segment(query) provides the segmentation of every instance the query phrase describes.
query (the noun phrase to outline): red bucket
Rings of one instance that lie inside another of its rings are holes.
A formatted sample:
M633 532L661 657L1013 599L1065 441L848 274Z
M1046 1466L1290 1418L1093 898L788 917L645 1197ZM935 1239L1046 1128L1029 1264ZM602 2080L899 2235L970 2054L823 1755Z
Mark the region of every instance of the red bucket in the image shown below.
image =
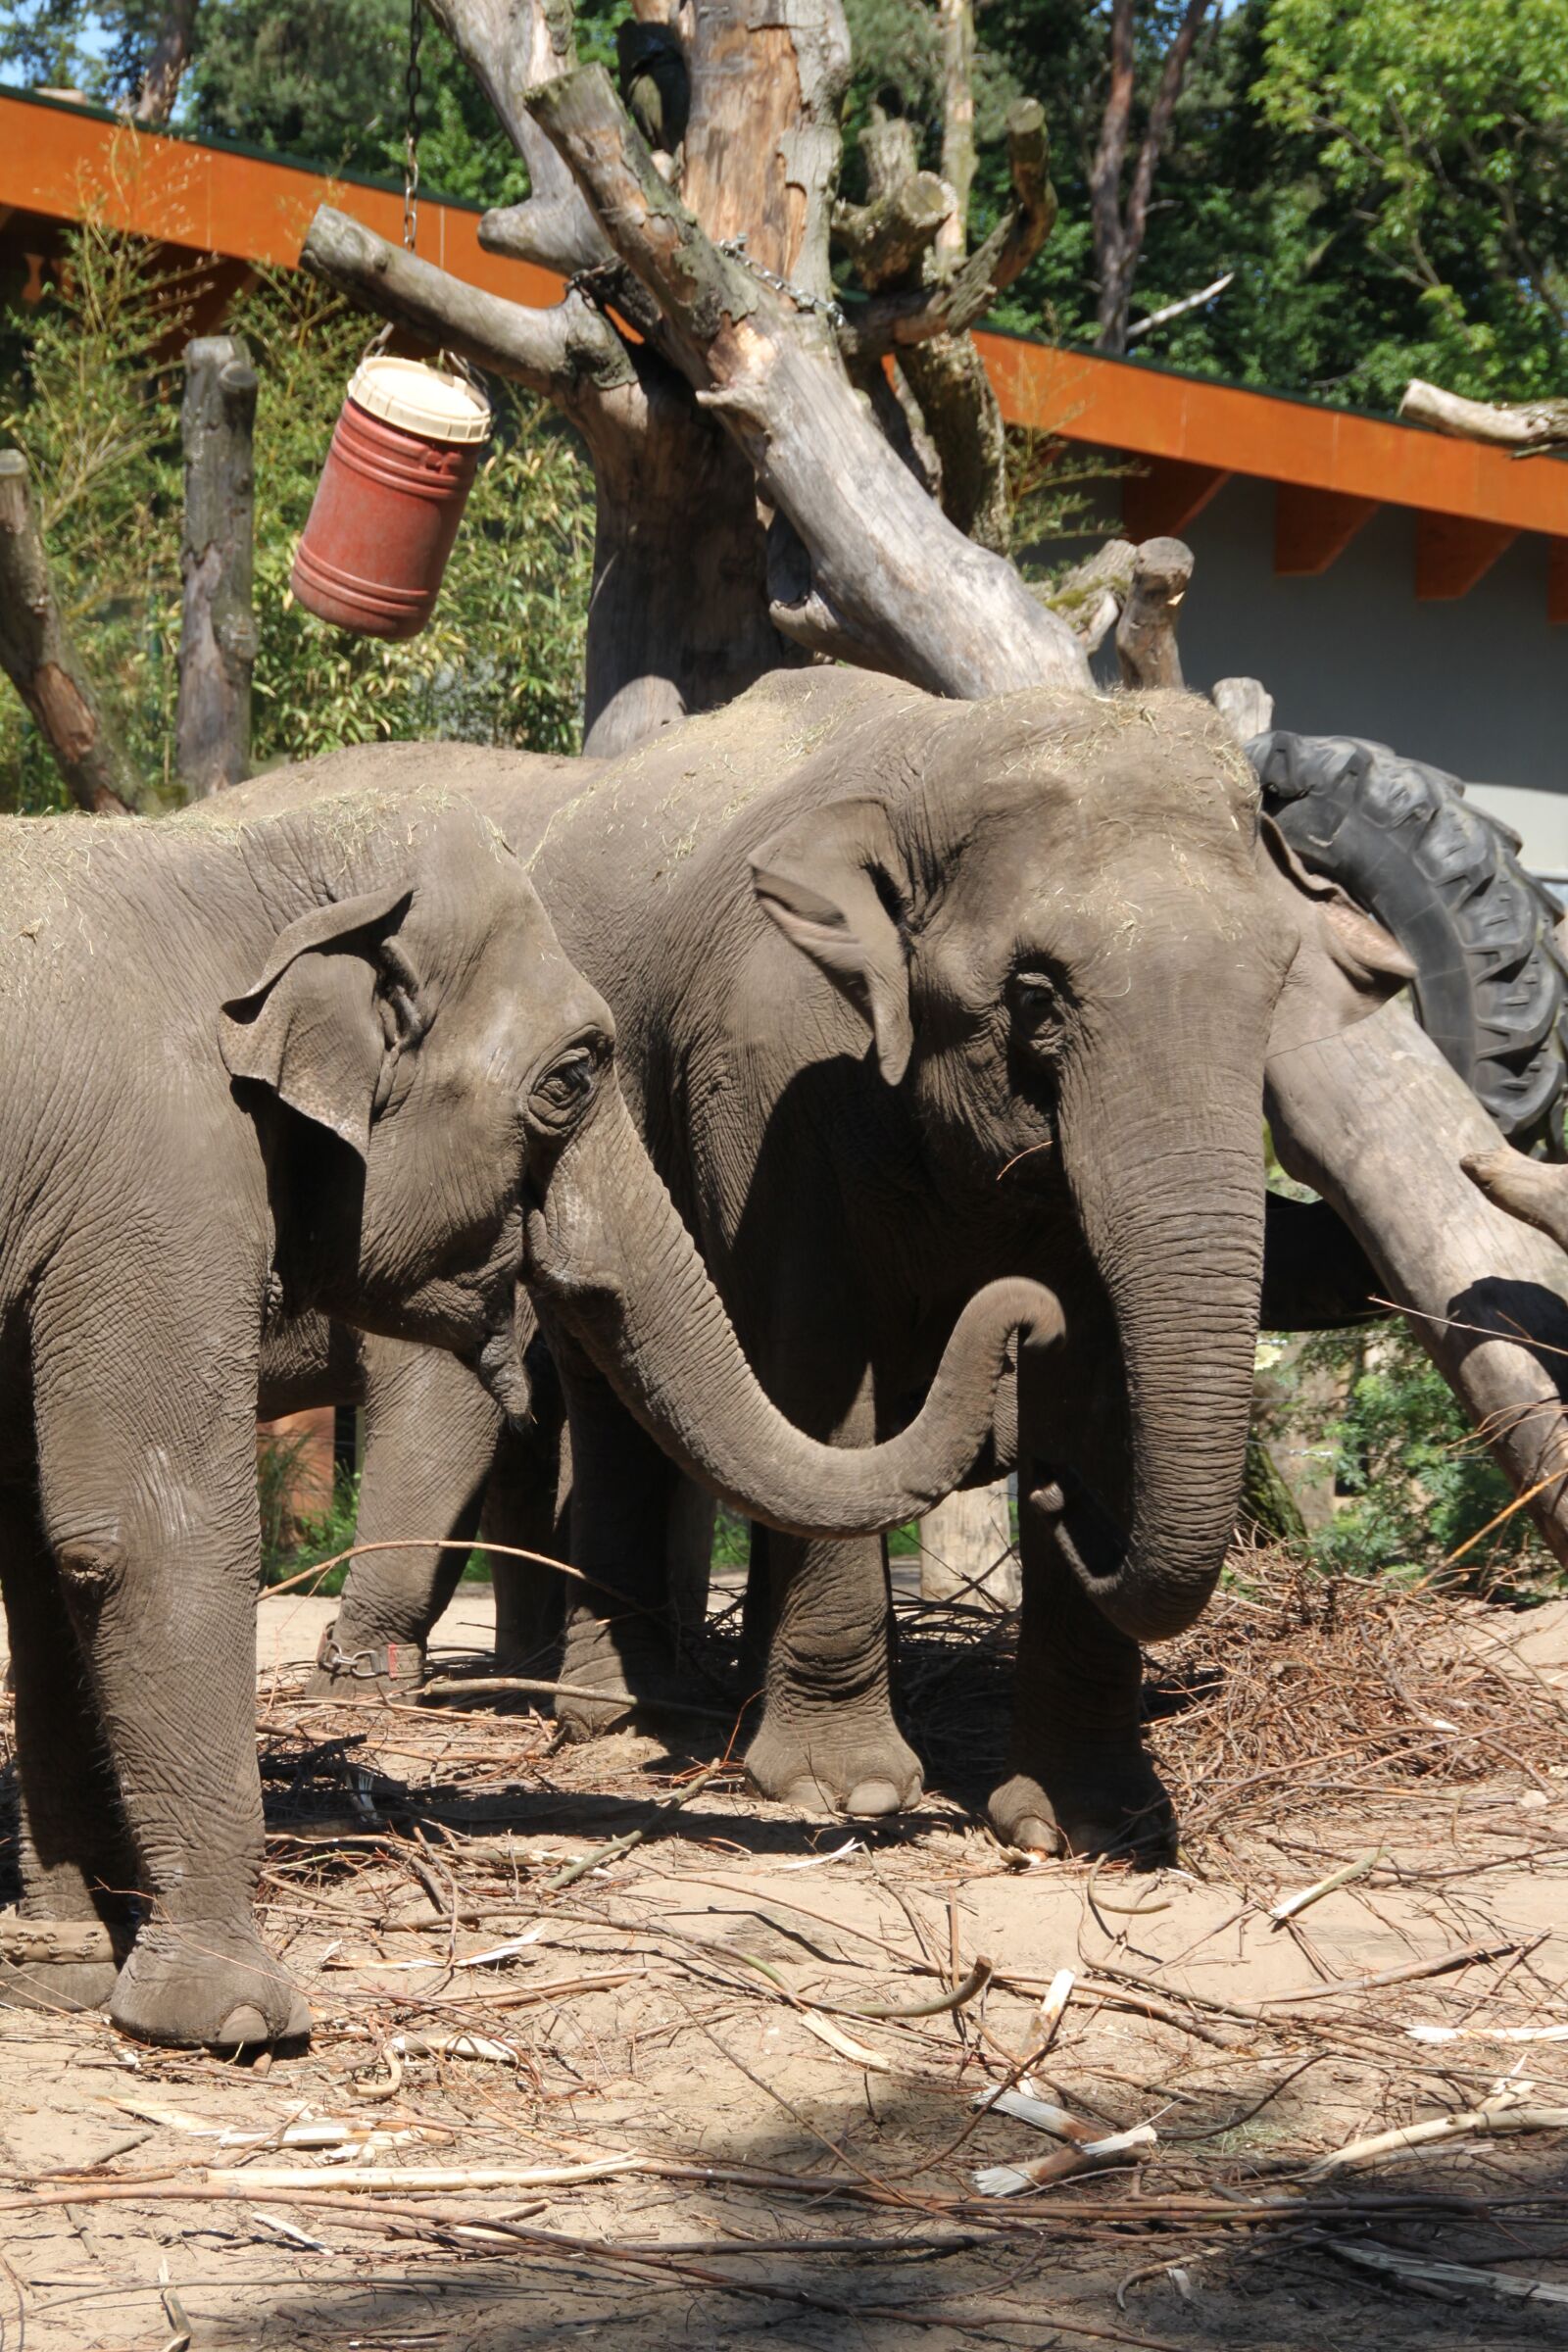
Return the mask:
M307 610L341 628L389 639L408 639L422 631L430 618L490 425L490 410L481 393L465 378L417 360L378 356L363 360L349 387L292 570L292 593Z

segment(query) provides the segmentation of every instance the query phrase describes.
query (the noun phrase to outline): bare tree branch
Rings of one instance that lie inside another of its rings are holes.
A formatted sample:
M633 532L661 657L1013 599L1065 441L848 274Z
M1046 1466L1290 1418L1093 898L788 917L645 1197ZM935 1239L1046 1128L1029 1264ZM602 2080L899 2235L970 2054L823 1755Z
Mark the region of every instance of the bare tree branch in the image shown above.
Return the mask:
M334 208L321 206L316 214L301 252L302 267L363 308L368 309L429 343L445 346L470 361L510 376L573 413L595 395L636 383L636 371L620 337L597 309L575 290L550 310L534 311L473 287L385 240Z
M944 694L991 693L1013 683L1087 683L1086 664L1069 629L1036 603L1010 565L968 541L931 506L857 399L814 314L797 312L714 246L664 184L602 68L592 68L554 83L531 98L532 110L570 167L619 256L660 306L672 354L704 402L740 443L770 501L785 513L810 557L812 595L877 664ZM785 611L774 610L775 626L797 635Z
M1516 404L1491 404L1465 398L1419 379L1410 380L1400 405L1399 416L1457 437L1464 437L1511 450L1520 455L1543 454L1568 447L1568 399L1541 400Z
M567 275L608 263L611 252L550 142L538 132L527 110L528 94L575 69L577 64L571 0L424 0L469 67L501 123L522 157L529 172L530 196L523 204L488 213L479 224L481 245Z
M1153 329L1205 305L1229 287L1235 276L1235 270L1227 270L1214 281L1187 296L1164 306L1127 327L1124 341L1129 344Z
M98 703L91 681L66 627L55 597L25 458L15 449L0 451L0 662L48 743L74 801L90 812L127 814L156 804L130 764Z

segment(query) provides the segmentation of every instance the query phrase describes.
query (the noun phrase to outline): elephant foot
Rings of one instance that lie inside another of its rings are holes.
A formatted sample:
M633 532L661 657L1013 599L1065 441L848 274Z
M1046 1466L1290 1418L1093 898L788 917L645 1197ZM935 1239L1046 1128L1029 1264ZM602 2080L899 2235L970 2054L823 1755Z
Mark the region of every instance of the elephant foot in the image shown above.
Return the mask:
M1561 1247L1568 1248L1568 1171L1558 1164L1536 1161L1508 1146L1462 1158L1463 1171L1494 1205L1546 1233Z
M565 1636L559 1680L567 1690L556 1697L556 1714L572 1740L596 1738L645 1713L651 1716L677 1713L690 1699L689 1677L682 1674L664 1630L652 1621L619 1621L613 1626L586 1617L574 1620ZM611 1694L601 1701L581 1693L599 1689Z
M0 2007L62 2015L100 2010L108 2004L120 1972L115 1960L25 1964L0 1959Z
M129 1948L133 1930L127 1925L117 1933L98 1917L56 1919L11 1912L0 1916L0 2006L55 2014L71 2014L103 2008L111 1997L124 1952Z
M1178 1831L1171 1800L1142 1744L1095 1754L1082 1747L1061 1761L1039 1761L1033 1774L1017 1773L994 1791L987 1810L994 1832L1005 1845L1050 1855L1086 1858L1101 1855L1128 1857L1149 1868L1175 1861Z
M279 1962L270 1957L249 1927L227 1923L158 1923L145 1925L114 1989L109 2011L113 2022L124 2032L148 2042L226 2050L307 2038L311 2029L311 2009Z
M748 1778L760 1795L815 1812L827 1810L853 1816L877 1818L908 1809L918 1801L924 1785L920 1762L888 1714L859 1718L846 1710L781 1720L767 1714L744 1757Z
M316 1667L305 1694L311 1698L354 1702L413 1690L424 1679L425 1654L422 1642L417 1640L356 1643L350 1636L339 1642L336 1619L326 1626L318 1648Z

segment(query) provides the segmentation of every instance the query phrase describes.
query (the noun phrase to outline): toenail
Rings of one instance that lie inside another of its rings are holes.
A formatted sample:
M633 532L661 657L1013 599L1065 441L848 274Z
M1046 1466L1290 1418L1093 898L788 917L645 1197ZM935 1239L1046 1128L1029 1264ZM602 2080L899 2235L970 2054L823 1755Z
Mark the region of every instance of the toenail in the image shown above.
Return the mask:
M871 1778L858 1785L846 1800L845 1810L854 1816L880 1816L897 1812L900 1808L900 1792L891 1781L881 1778Z

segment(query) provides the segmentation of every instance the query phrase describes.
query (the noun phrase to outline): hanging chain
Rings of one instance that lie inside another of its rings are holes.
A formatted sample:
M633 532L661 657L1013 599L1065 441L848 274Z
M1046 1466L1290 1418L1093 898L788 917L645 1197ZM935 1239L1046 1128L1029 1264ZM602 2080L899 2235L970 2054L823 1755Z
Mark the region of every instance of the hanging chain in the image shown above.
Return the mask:
M419 172L417 147L419 125L418 109L422 80L418 60L422 29L422 0L411 0L406 90L407 102L405 133L404 247L412 252L416 247Z
M756 278L775 291L784 295L801 311L822 315L835 330L844 324L844 313L836 299L817 295L790 281L751 256L746 232L717 242L717 252L737 261Z

